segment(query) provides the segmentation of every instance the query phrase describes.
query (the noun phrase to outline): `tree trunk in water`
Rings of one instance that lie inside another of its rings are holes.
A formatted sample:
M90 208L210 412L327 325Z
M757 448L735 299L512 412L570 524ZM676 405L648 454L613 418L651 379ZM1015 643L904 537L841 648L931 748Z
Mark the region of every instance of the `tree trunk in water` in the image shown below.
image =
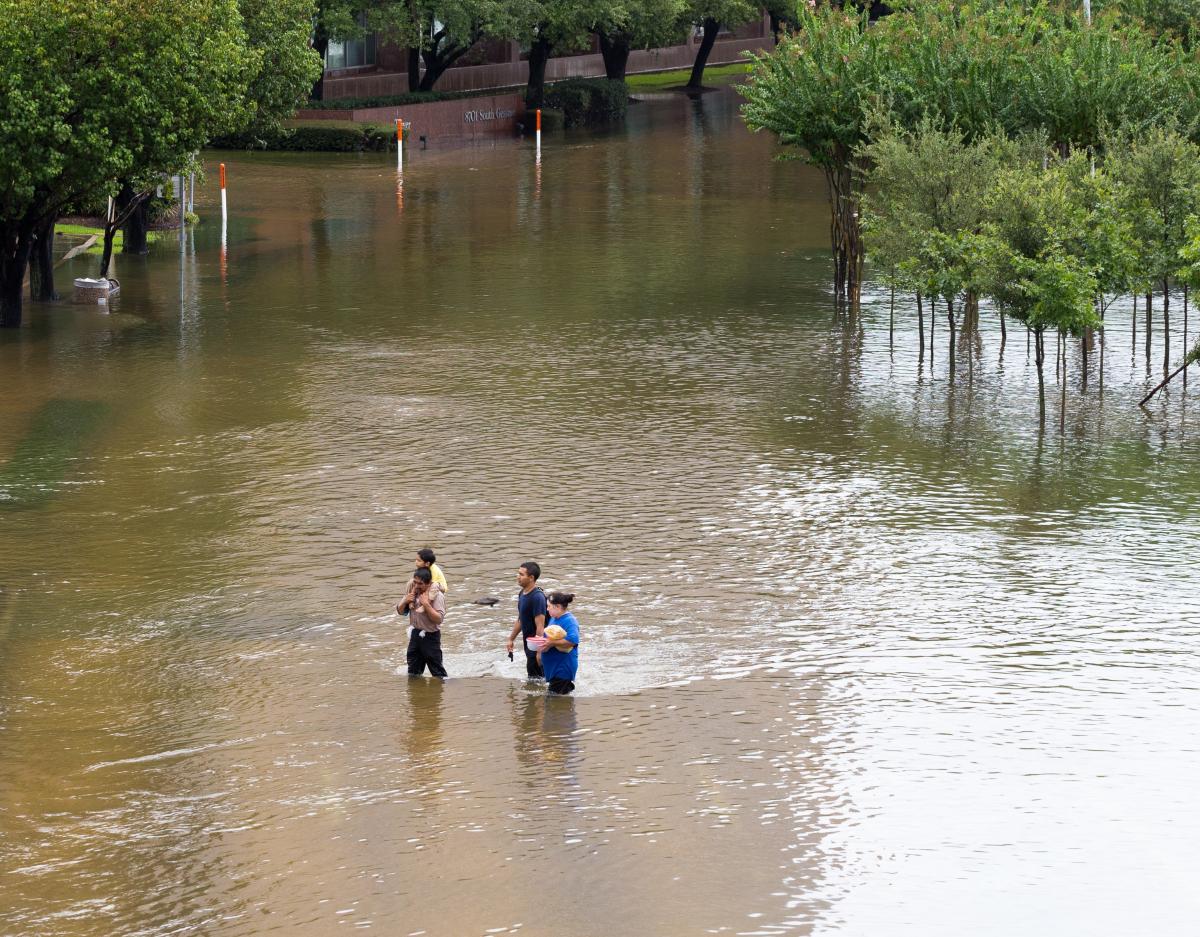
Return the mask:
M1098 389L1101 396L1103 393L1103 387L1104 369L1106 352L1105 329L1105 315L1106 311L1103 305L1101 305L1100 312L1100 319L1101 323L1100 332L1101 336L1100 347L1100 357L1098 367Z
M949 374L952 380L955 374L956 359L956 325L953 301L952 297L946 297L947 317L949 332L948 346L949 352Z
M1169 373L1170 367L1170 313L1169 290L1169 279L1164 278L1163 283L1163 320L1164 349L1163 366L1163 370L1164 378Z
M894 324L895 302L895 286L891 286L889 316L889 352L894 351Z
M1035 359L1038 377L1039 403L1039 411L1040 423L1044 426L1045 418L1045 396L1044 373L1044 353L1043 330L1039 328L1034 331L1034 343Z
M1007 338L1006 329L1006 318L1002 308L999 313L1000 322L1001 338L999 353L1002 358L1004 352Z
M418 90L421 83L420 63L421 57L419 47L408 47L407 54L408 87L410 92Z
M35 239L32 249L31 290L32 298L41 301L53 301L59 298L55 290L53 256L53 239L56 218L52 216L34 231Z
M1137 342L1137 307L1138 303L1136 293L1133 298L1132 320L1132 349L1131 354L1136 356Z
M849 304L850 308L857 309L860 299L863 262L863 248L858 216L856 210L857 205L853 169L848 161L834 168L826 168L825 173L831 216L830 233L834 264L834 291L837 302Z
M1152 323L1152 293L1148 292L1145 297L1146 301L1145 312L1146 310L1145 325L1145 356L1147 372L1149 372L1151 357Z
M931 295L930 300L929 333L929 362L932 370L934 363L936 311L936 298Z
M103 278L107 277L111 260L115 235L118 229L116 223L110 222L105 227L103 242L103 248L99 276Z
M611 34L598 32L600 48L604 63L606 77L610 80L624 80L630 51L630 39L628 35L620 32Z
M310 98L315 101L323 100L326 55L329 43L329 37L319 30L312 43L313 49L318 52L321 60L321 73L310 91Z
M920 293L916 294L918 314L919 342L920 349L919 356L919 363L923 364L924 360L925 347L924 334L924 318L922 297Z
M1067 383L1067 351L1068 345L1066 333L1061 334L1062 362L1062 376L1060 390L1061 394L1060 417L1060 433L1065 432L1066 393Z
M720 23L715 19L708 17L703 20L703 37L695 59L689 80L686 88L699 90L702 86L702 79L706 64L720 29Z
M5 231L0 248L0 328L15 328L20 326L22 321L22 288L31 250L31 232L27 230Z
M123 239L122 254L148 254L147 237L147 217L148 195L135 193L129 184L124 184L116 199L118 216L127 214L123 226ZM139 199L131 211L127 211L136 198Z
M1188 322L1189 300L1189 288L1185 283L1183 298L1183 347L1186 355L1189 351L1188 340ZM1185 369L1183 377L1184 388L1186 389L1187 383L1187 374Z
M546 66L552 50L552 43L540 35L531 45L528 61L529 67L529 75L526 92L525 103L527 108L534 109L543 107Z
M1088 354L1088 349L1090 334L1090 329L1085 331L1085 333L1081 341L1081 358L1082 362L1081 381L1081 392L1086 392L1087 388Z

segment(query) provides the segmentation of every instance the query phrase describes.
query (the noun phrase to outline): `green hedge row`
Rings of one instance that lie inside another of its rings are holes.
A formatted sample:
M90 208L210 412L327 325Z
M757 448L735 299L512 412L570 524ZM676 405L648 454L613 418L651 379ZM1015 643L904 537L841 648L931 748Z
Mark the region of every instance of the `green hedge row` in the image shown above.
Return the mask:
M256 149L286 151L353 152L390 150L395 147L395 133L393 129L369 124L336 124L332 126L317 126L305 125L283 129L261 138L242 134L214 139L209 143L209 147L229 149Z
M624 81L599 78L574 78L555 83L547 88L545 96L545 106L563 111L565 127L584 126L597 126L624 119L626 114L629 96Z
M345 110L363 108L397 106L493 95L523 91L523 87L481 90L408 92L403 94L316 101L309 101L303 108L313 110Z

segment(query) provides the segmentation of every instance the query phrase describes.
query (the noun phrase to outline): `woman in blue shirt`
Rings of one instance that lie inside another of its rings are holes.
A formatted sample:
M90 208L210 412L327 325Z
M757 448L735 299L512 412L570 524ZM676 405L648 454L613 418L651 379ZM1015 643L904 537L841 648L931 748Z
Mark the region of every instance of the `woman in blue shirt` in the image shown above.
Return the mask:
M569 694L575 689L574 681L578 666L579 625L574 615L567 610L575 594L555 591L546 598L550 619L543 634L547 641L541 652L541 662L545 677L549 685L549 692L556 694ZM561 628L564 634L558 637L551 637L550 629L554 626Z

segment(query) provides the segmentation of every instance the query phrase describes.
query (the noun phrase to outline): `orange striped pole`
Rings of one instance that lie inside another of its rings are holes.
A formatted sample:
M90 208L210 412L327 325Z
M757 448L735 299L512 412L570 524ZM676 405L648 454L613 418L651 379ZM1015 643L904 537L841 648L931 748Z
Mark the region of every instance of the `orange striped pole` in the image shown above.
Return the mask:
M542 112L539 107L536 112L536 158L540 161L541 147L541 124Z
M403 150L404 130L403 119L399 117L396 120L396 136L398 160L398 170L403 171Z
M225 242L227 222L227 201L226 178L226 167L224 163L220 163L219 168L220 197L221 203L221 222L222 244Z

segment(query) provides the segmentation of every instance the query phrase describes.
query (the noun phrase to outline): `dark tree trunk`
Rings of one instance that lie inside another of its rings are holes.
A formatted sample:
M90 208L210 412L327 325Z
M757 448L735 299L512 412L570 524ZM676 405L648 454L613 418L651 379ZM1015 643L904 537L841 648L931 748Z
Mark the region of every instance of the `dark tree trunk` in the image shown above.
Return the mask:
M936 301L935 297L931 295L930 299L929 336L929 360L931 369L934 364L934 352L936 313Z
M107 278L113 250L113 242L116 234L119 228L115 222L111 221L106 224L103 241L103 248L99 276L102 278Z
M1137 347L1137 307L1138 303L1136 293L1133 297L1132 318L1132 322L1131 333L1132 337L1131 356L1135 356Z
M777 13L769 12L769 18L770 28L774 43L778 44L780 39L781 27L781 20Z
M924 334L924 321L923 302L921 294L917 293L918 324L919 336L919 345L920 349L919 356L919 363L923 364L924 360L925 347Z
M1087 388L1088 356L1091 333L1090 329L1087 329L1081 341L1081 357L1082 361L1081 378L1081 392L1086 392Z
M834 289L836 301L840 304L846 303L853 309L857 309L861 293L861 283L864 254L858 213L856 209L858 202L853 170L848 162L834 168L826 168L825 173L831 216L830 234L834 265Z
M31 294L34 299L40 301L53 301L59 298L55 290L53 256L53 241L56 216L50 216L34 232L35 241L32 247Z
M1151 357L1152 323L1152 293L1148 292L1145 297L1146 301L1145 334L1145 355L1147 370L1149 372Z
M1039 413L1040 423L1044 426L1045 418L1045 393L1044 370L1044 351L1043 330L1039 328L1034 331L1035 359L1038 377L1039 405Z
M444 31L439 31L434 37L429 48L422 50L421 55L425 65L425 72L419 84L419 91L432 91L436 83L448 68L468 51L474 44L474 38L463 45L452 41L445 49L442 45L446 37Z
M609 34L605 32L598 32L601 53L604 61L606 77L610 80L624 80L630 51L630 38L628 34L620 32Z
M553 48L552 42L542 36L539 29L539 36L531 45L528 61L529 69L529 75L525 99L526 108L542 108L544 99L545 75L547 63Z
M329 37L324 33L323 29L319 29L312 43L313 49L318 52L321 60L321 73L310 91L310 99L317 101L323 100L326 55L329 43Z
M951 378L955 376L956 338L956 322L952 297L946 297L947 313L947 317L949 332L948 346L949 352L949 373Z
M1189 335L1188 324L1189 302L1189 287L1185 283L1183 297L1183 346L1185 357L1189 352L1188 339ZM1185 369L1183 379L1185 390L1187 385L1187 374Z
M1170 369L1170 313L1169 290L1169 279L1164 278L1163 283L1163 317L1164 321L1163 326L1164 344L1163 373L1165 377Z
M889 317L889 351L894 351L894 325L895 303L895 286L893 282L890 292Z
M136 194L127 182L122 187L116 199L118 215L127 214L122 230L123 234L122 254L148 254L147 234L148 218L148 198L146 194Z
M1060 338L1060 342L1062 350L1061 354L1062 376L1060 387L1061 400L1060 409L1060 432L1065 432L1066 395L1067 389L1067 353L1068 343L1066 333L1061 333Z
M419 47L408 47L407 54L407 62L408 84L409 91L415 91L419 89L421 81L420 65L421 57L421 53Z
M999 351L1000 356L1002 357L1004 352L1007 338L1006 325L1006 317L1002 307L999 313L1000 321L1001 341Z
M708 17L703 20L703 37L695 59L689 80L686 87L690 89L700 89L706 64L720 30L720 23L715 19Z
M22 321L22 287L30 256L32 229L23 227L5 230L3 240L0 244L0 328L15 328L20 326Z

